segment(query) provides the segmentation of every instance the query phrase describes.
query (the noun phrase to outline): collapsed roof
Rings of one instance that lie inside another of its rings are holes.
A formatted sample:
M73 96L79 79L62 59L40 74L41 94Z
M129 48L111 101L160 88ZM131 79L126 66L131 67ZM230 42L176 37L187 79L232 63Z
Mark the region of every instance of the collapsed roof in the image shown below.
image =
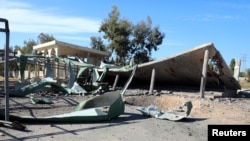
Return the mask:
M206 43L185 52L163 59L149 62L138 65L136 73L133 79L133 83L130 85L144 85L149 86L151 78L152 69L155 69L155 86L168 86L172 85L183 86L200 87L201 81L202 72L205 49L209 51L206 84L206 88L234 90L241 89L239 82L234 78L232 73L219 51L216 49L213 43ZM128 77L130 70L121 71L116 69L110 69L106 76L106 80L115 80L109 77L114 77L119 73L119 83L124 82L123 79Z

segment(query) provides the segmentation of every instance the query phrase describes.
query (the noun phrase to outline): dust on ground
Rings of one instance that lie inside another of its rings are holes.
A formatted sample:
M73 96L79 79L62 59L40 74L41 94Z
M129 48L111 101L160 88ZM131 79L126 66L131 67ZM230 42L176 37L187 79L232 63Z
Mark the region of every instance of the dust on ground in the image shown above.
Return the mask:
M223 97L221 92L212 91L205 93L205 98L200 98L199 92L189 92L181 91L175 92L171 91L166 93L156 93L153 95L147 95L147 92L142 92L138 89L139 92L129 92L133 93L126 97L127 103L132 105L141 106L145 107L151 104L156 105L160 110L165 111L172 111L177 109L182 106L187 101L191 101L193 106L192 110L190 114L191 117L195 117L206 118L216 123L225 124L250 124L250 93L246 92L239 93L236 97Z
M235 97L220 97L221 92L210 91L205 93L205 98L200 99L199 92L191 91L160 91L153 94L148 94L147 90L135 89L128 89L123 97L125 102L125 116L131 115L126 119L123 114L115 120L99 125L104 128L97 129L101 136L97 136L83 133L79 130L74 129L74 131L78 131L80 135L91 136L92 139L100 140L108 140L112 139L117 140L139 139L153 140L157 139L164 140L178 137L179 139L194 140L206 140L206 125L211 124L250 124L250 96L249 92L245 93L240 93ZM10 106L10 114L17 115L47 116L61 114L74 111L75 106L80 102L96 95L71 95L65 96L60 94L50 93L36 93L22 97L10 97L9 102ZM24 133L0 126L0 132L1 130L0 139L14 140L30 138L31 136L38 140L49 139L49 140L68 139L79 139L78 136L73 136L69 134L73 128L81 128L84 126L95 129L98 124L94 124L74 125L70 124L70 129L68 129L67 125L62 125L50 124L48 128L46 125L35 125L29 124L27 125L30 129L32 133ZM157 120L144 119L140 112L136 111L135 108L139 106L143 108L152 104L157 106L162 111L171 111L177 109L182 106L187 101L192 101L193 106L192 110L188 118L189 122L183 124L179 123L166 122L155 119ZM53 104L32 104L30 100L31 97L35 98L46 97L53 101ZM129 128L131 130L138 129L143 131L137 131L136 136L133 134L129 134L123 135L122 133L112 134L121 130L125 130ZM57 126L63 129L66 134L52 135L50 133L55 132ZM164 135L160 125L166 123L169 125L165 127L169 133L174 132L170 135ZM4 97L0 97L1 112L4 112L5 101ZM174 134L180 130L183 131L183 137ZM123 127L119 126L112 126L112 130L110 124L118 124L119 121L119 125L124 125ZM45 135L43 137L39 137L36 133ZM153 126L149 128L145 128L145 126ZM118 139L113 138L119 135ZM17 136L13 139L13 134ZM107 132L105 128L109 129ZM7 133L7 131L14 134ZM191 122L192 120L197 122ZM138 123L136 124L130 124L132 123ZM183 128L182 125L186 125ZM156 137L151 137L152 136L158 136Z
M131 89L127 90L124 96L125 103L129 105L146 107L152 104L157 106L159 110L165 111L169 111L177 109L185 103L185 101L192 101L193 107L190 116L205 118L210 118L208 119L219 121L223 123L241 123L250 124L250 102L249 97L246 93L245 95L241 94L234 98L230 97L217 97L213 96L221 92L208 92L205 94L205 98L201 99L198 92L187 92L183 91L175 92L157 92L151 95L144 91L140 89ZM61 114L74 111L75 106L82 101L97 95L70 95L66 96L59 94L49 93L36 93L28 95L25 97L16 97L10 98L9 102L10 104L9 109L11 114L22 116L28 115L37 116L49 116L54 115ZM32 98L39 98L41 97L45 97L51 100L54 104L32 104L30 100ZM1 111L3 109L5 102L3 97L1 97Z

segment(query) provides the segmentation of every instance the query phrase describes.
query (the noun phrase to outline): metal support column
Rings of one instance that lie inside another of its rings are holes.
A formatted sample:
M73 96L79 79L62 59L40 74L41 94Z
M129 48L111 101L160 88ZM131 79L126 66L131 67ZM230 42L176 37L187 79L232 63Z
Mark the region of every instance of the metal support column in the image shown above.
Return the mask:
M8 92L9 84L9 79L8 75L9 65L9 27L8 20L1 18L0 17L0 22L4 22L5 26L5 28L0 28L0 32L5 32L6 34L6 39L5 52L5 56L4 61L5 59L4 66L4 85L5 101L5 120L8 121L9 121L9 90Z
M205 85L206 85L207 72L208 60L209 54L209 50L207 50L209 49L205 50L204 58L202 72L201 80L200 91L200 97L203 98L204 98Z
M154 87L155 79L155 68L152 69L151 80L150 87L149 94L153 94Z
M119 79L119 74L117 74L115 78L114 84L113 85L112 90L115 90Z

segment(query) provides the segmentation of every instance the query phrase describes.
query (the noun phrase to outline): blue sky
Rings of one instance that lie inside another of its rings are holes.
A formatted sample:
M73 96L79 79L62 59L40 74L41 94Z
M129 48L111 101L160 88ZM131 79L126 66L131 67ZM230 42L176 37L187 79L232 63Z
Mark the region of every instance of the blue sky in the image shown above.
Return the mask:
M215 46L220 52L228 65L229 65L232 58L238 59L242 59L242 63L241 68L250 68L250 0L196 0L192 1L188 0L177 1L163 0L104 0L0 0L0 17L8 19L10 27L10 46L23 45L24 40L32 39L37 40L37 37L41 32L53 35L58 40L67 42L83 46L90 46L90 36L103 36L98 31L101 23L108 15L112 10L112 6L116 5L120 12L120 18L125 18L136 24L142 20L146 20L147 16L151 17L154 26L159 26L161 31L165 34L165 38L163 44L159 46L158 52L153 52L152 57L155 59L160 59L174 55L190 49L196 46L209 42L213 42ZM0 47L5 45L5 34L0 33ZM4 26L0 24L0 27Z

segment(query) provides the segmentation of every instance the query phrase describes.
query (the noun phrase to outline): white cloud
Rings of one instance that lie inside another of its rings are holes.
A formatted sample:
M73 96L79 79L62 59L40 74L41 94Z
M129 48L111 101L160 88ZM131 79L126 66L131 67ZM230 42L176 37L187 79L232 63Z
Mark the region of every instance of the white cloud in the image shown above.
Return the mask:
M22 32L29 33L27 32L37 33L41 33L41 32L54 34L57 33L87 33L98 32L99 27L101 22L97 20L88 19L83 17L67 17L67 16L51 14L51 13L55 13L55 12L48 10L46 11L33 8L32 10L32 5L31 5L27 3L13 2L6 0L0 0L1 5L0 6L0 16L1 18L5 18L9 21L9 25L12 32ZM40 8L42 9L46 9L46 7L44 8Z
M216 1L215 0L214 5L220 8L229 8L233 10L237 10L241 9L239 10L245 9L249 9L250 7L250 5L248 1L237 1L233 2L227 1Z
M205 14L203 15L198 15L194 16L191 18L187 18L184 20L188 21L192 20L190 21L202 21L207 22L216 21L221 20L219 21L224 20L238 20L242 19L240 20L244 19L237 15L227 15L211 14Z
M209 14L207 15L203 15L201 19L203 20L201 21L208 21L223 20L232 20L239 19L239 17L238 16L228 15L219 15Z

